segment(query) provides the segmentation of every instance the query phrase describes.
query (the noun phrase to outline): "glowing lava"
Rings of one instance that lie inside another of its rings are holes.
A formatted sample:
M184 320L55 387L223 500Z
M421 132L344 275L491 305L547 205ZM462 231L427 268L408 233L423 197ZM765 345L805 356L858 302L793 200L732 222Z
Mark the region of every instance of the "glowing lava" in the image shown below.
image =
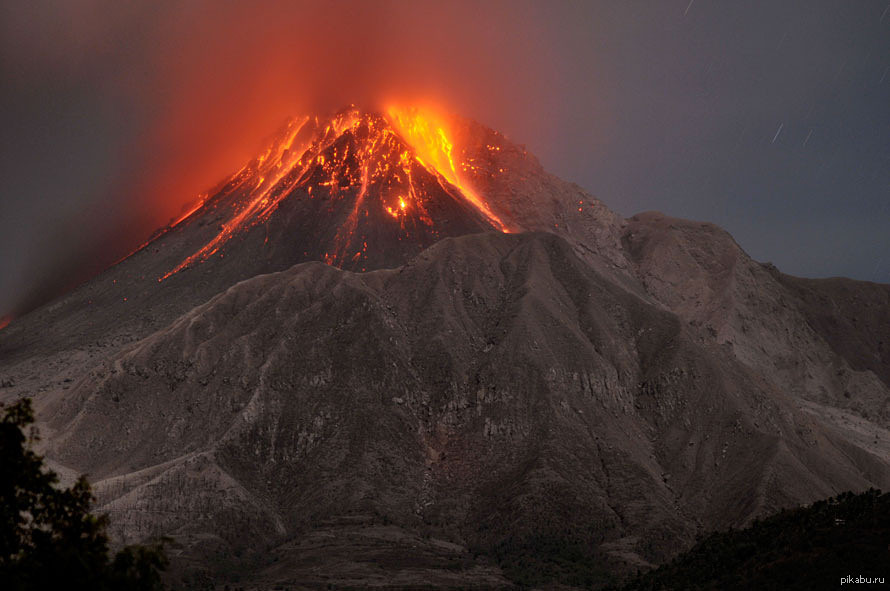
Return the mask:
M481 223L503 232L511 231L457 172L465 163L459 162L445 126L432 117L415 109L389 109L387 115L363 114L353 106L325 121L308 117L292 120L276 140L259 156L231 177L220 192L211 197L203 196L164 231L169 231L193 218L205 209L223 217L218 233L202 247L161 277L159 281L214 255L234 236L268 220L284 199L291 195L304 195L328 212L342 212L330 250L322 257L327 263L340 266L346 264L364 270L362 262L367 255L369 232L361 223L396 224L400 239L423 235L425 241L438 238L439 227L434 224L429 208L436 194L465 211Z
M423 113L416 108L405 109L390 107L387 111L390 121L404 139L415 150L418 161L424 166L431 167L459 190L476 209L482 213L491 224L503 232L510 232L508 226L492 212L483 199L461 178L455 165L454 145L449 139L442 122L438 122L428 113Z
M255 161L243 168L232 178L238 180L236 188L250 181L254 177L258 177L250 190L243 207L239 213L223 225L218 235L201 249L186 259L162 277L160 281L199 260L205 260L218 251L220 247L251 219L266 220L283 196L287 194L279 185L285 176L303 162L300 157L308 147L304 145L294 149L295 140L310 118L305 117L300 120L290 121L286 129L283 141L274 143ZM205 201L201 200L198 205L171 225L176 226L193 214L204 205Z

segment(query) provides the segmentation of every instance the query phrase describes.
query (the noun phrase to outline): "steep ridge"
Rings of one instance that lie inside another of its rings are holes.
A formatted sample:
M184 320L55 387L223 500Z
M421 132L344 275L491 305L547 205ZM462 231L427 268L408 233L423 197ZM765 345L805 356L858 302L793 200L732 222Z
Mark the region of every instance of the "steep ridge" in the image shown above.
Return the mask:
M805 279L782 274L773 267L769 269L775 278L798 300L798 305L812 329L823 338L833 351L845 359L853 370L870 371L890 387L890 304L890 286L841 278L819 279Z
M730 346L737 359L767 376L778 388L812 407L845 409L874 424L878 447L884 454L890 451L879 432L890 427L890 387L887 380L886 343L890 329L888 318L890 287L847 280L806 280L789 277L750 259L725 231L711 224L671 218L656 212L631 217L622 235L626 250L649 294L703 333L701 338ZM841 422L849 423L845 414Z
M697 532L746 522L752 515L830 495L836 490L890 484L889 463L847 443L797 407L794 401L734 359L726 347L702 342L675 316L614 285L579 259L566 241L551 234L489 234L442 240L402 268L355 274L313 262L240 283L155 333L128 346L43 411L55 433L47 452L62 464L97 479L102 504L125 541L161 534L174 535L183 558L206 565L234 562L270 585L288 580L350 584L370 575L368 563L342 575L342 562L306 564L302 552L321 534L336 558L357 545L355 523L405 539L418 535L440 540L465 561L463 585L504 583L490 559L473 559L466 547L534 561L537 549L570 543L604 574L659 562L693 541ZM410 580L410 575L444 577L425 546L415 558L408 544L383 579Z

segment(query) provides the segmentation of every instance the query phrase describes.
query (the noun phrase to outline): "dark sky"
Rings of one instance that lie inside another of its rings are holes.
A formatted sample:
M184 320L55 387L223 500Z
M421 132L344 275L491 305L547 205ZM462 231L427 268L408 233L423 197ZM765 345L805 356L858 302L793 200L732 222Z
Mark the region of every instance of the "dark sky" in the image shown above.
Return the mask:
M2 0L0 16L0 124L3 130L0 169L0 311L26 308L124 255L204 189L241 165L288 114L396 99L427 99L498 129L527 146L553 173L582 185L622 215L654 209L678 216L712 221L728 229L753 258L775 262L784 272L815 277L838 275L890 283L890 8L888 0L723 1L677 0L578 2L264 2L219 0L112 2L104 0Z

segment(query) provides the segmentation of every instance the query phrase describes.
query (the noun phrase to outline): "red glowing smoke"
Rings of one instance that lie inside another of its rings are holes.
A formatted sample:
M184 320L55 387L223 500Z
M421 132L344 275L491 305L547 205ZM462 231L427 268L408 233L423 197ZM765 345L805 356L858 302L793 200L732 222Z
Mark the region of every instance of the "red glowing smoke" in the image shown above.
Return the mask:
M131 2L119 3L96 0L73 0L51 5L10 7L3 26L3 70L19 72L23 81L48 76L91 88L124 123L119 129L115 165L97 161L96 168L111 167L103 176L105 186L95 188L91 206L66 218L63 222L82 244L44 244L34 252L39 267L50 270L59 250L82 253L80 262L65 261L65 268L88 270L65 280L79 279L125 254L155 229L176 217L202 192L241 167L291 115L334 111L351 102L370 110L394 103L420 103L475 118L510 134L516 128L528 134L553 106L552 60L536 15L547 6L514 2L267 2L206 0L186 3Z
M277 130L288 116L335 110L353 102L367 109L382 108L393 101L428 103L494 124L530 111L529 101L541 100L547 77L535 68L547 48L538 46L533 30L534 15L528 9L524 15L511 3L501 5L343 2L321 3L212 3L173 10L165 19L165 40L152 57L153 82L152 104L157 110L144 142L138 145L137 161L150 163L138 177L140 200L169 218L191 198L251 158L268 135Z

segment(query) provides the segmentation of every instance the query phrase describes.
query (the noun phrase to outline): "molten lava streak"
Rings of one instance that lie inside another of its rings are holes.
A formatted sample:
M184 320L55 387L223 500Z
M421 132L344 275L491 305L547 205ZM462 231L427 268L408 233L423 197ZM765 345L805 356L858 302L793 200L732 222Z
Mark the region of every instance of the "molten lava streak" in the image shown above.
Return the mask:
M387 111L390 121L407 143L415 150L418 161L427 168L431 167L450 183L459 189L462 194L493 226L506 233L510 232L508 226L496 215L491 210L484 201L460 176L455 165L453 144L449 139L442 124L434 122L432 116L415 108L405 109L390 107Z
M325 254L326 263L337 265L363 258L367 250L367 240L355 235L360 216L367 215L365 201L370 186L374 186L384 202L384 212L400 224L403 232L416 223L424 224L435 234L434 224L424 204L425 194L417 185L414 177L418 170L427 170L445 191L463 198L494 228L506 233L511 231L457 172L465 163L456 161L455 148L443 124L416 109L389 108L386 116L363 114L354 106L325 121L308 117L292 120L279 137L262 154L231 177L219 195L212 197L203 196L164 231L169 231L224 195L236 195L234 209L213 239L161 277L161 281L187 267L213 256L235 234L268 220L281 201L300 186L313 199L322 189L333 202L348 194L355 195L355 200L334 241L334 252Z
M284 140L273 144L254 162L242 168L234 177L238 182L236 188L259 175L249 193L245 207L227 223L223 225L219 234L200 250L186 259L162 277L160 281L199 260L205 260L211 256L248 221L252 218L266 219L270 215L279 201L286 195L287 191L276 190L281 180L298 165L302 164L300 157L306 150L306 144L293 150L295 139L310 117L305 117L298 121L291 121L287 127ZM197 211L205 203L202 199L196 207L192 209L173 224L175 226Z

